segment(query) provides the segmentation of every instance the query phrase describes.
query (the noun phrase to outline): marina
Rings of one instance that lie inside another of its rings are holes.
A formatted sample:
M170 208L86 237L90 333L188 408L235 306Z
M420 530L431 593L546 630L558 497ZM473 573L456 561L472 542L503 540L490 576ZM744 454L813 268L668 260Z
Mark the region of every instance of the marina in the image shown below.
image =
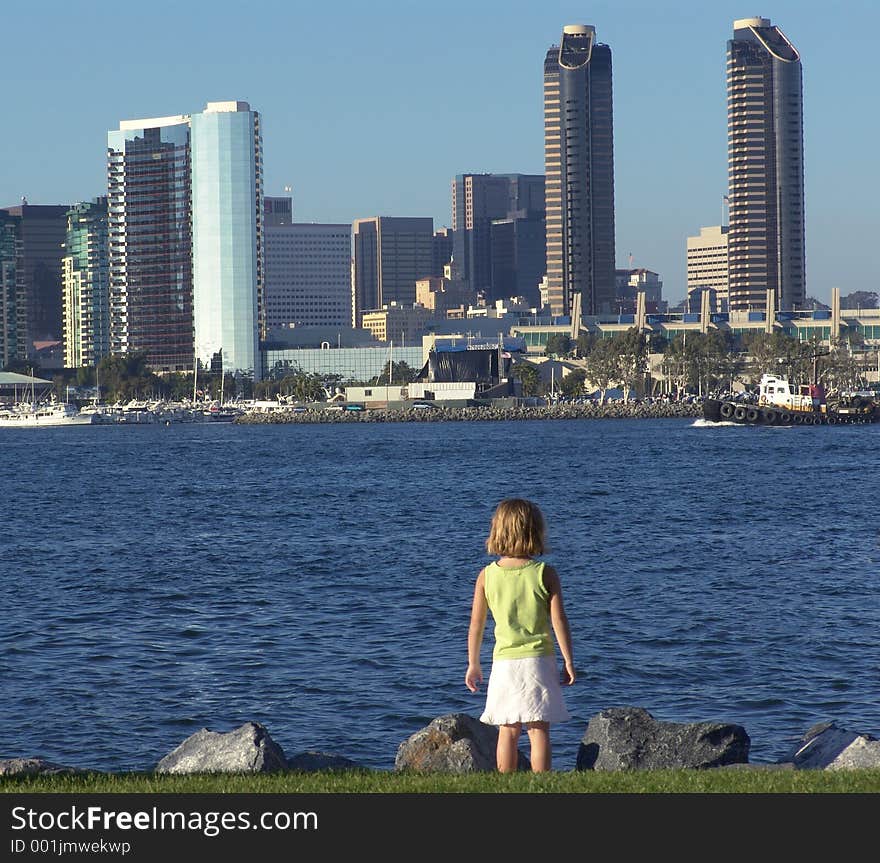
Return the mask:
M92 404L79 408L72 404L49 400L45 402L17 402L0 410L0 428L27 428L89 425L199 423L231 422L245 413L245 409L238 406L210 404L192 406L188 404L165 402L133 402L112 405Z

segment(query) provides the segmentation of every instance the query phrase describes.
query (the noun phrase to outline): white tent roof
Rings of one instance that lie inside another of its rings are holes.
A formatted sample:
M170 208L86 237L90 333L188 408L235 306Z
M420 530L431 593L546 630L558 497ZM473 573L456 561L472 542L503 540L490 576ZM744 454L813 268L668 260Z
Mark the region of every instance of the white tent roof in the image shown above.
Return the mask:
M51 386L54 383L50 380L46 380L21 374L10 372L0 372L0 387L26 386L35 385Z

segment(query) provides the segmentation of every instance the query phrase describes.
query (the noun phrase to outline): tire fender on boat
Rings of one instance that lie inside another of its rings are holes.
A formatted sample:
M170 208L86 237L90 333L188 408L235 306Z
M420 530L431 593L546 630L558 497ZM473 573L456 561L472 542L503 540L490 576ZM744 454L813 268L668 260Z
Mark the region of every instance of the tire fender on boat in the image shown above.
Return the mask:
M746 416L746 409L741 406L737 406L733 413L734 419L738 421L742 421Z
M734 406L726 402L721 405L720 410L720 415L725 418L730 418L734 413Z
M759 416L759 412L753 408L749 408L746 413L746 420L753 423L758 421Z

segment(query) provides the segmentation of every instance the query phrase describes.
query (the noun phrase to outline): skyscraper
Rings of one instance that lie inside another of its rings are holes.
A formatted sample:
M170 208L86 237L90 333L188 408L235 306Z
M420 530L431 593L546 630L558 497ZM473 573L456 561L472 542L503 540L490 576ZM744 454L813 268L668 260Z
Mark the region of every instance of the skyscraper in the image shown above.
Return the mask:
M482 292L488 296L491 290L491 264L490 233L492 220L506 218L509 208L509 180L505 175L485 174L462 174L456 176L452 185L452 217L453 239L452 275L454 279L468 281L471 291Z
M67 368L97 365L98 361L109 353L109 318L108 209L106 197L100 197L91 202L82 202L72 206L67 215L67 235L62 263L64 340L64 363Z
M455 177L452 184L453 251L452 274L454 279L467 282L471 291L481 293L489 301L512 296L520 282L517 266L519 259L534 265L536 255L540 258L537 276L532 272L533 267L523 266L522 277L528 283L525 292L534 300L538 294L537 286L544 273L544 175L504 174L462 174ZM512 249L517 244L525 250L517 257ZM497 231L493 224L499 222L509 223ZM536 240L540 241L540 249L528 248ZM521 221L529 225L513 225ZM496 264L503 261L501 270Z
M548 296L553 314L569 314L573 307L575 294L580 294L582 313L592 315L612 312L615 294L615 248L612 79L611 47L596 42L595 28L587 25L565 25L559 45L549 48L544 64L545 169L546 185L546 257Z
M768 290L774 291L775 309L795 309L802 306L806 297L804 207L802 71L799 53L778 27L768 19L758 17L735 20L733 39L728 41L727 62L729 227L728 251L729 307L731 311L765 308Z
M266 278L265 299L267 330L281 326L351 326L352 318L351 285L351 224L279 223L267 225L265 229L265 260Z
M202 113L121 122L119 129L108 133L108 176L110 300L110 352L146 351L150 367L166 370L192 370L195 357L205 367L260 376L259 339L262 333L263 238L262 183L262 151L259 115L245 102L210 102Z
M121 122L118 130L108 131L108 188L110 351L115 354L146 351L148 364L155 369L190 371L193 366L191 160L189 117L177 116Z
M26 360L28 355L27 348L27 327L23 272L21 261L20 216L11 215L0 208L0 365L4 366L15 360Z
M546 244L545 221L542 213L520 218L514 217L494 220L491 224L491 293L487 300L505 300L516 297L525 298L531 306L538 306L540 302L539 286L546 272Z
M432 276L443 277L446 266L451 264L453 252L453 232L451 228L444 226L434 231L433 246L433 255Z
M353 324L359 328L364 311L380 309L385 304L413 305L415 299L415 281L434 273L434 256L433 218L428 217L384 217L357 219L353 225L354 275L353 291L354 295Z
M67 205L32 205L24 201L19 205L5 208L6 213L19 218L18 227L20 242L19 276L22 290L19 313L24 315L24 327L20 348L24 350L24 356L33 356L33 342L40 340L62 340L61 260L66 229Z
M260 377L259 338L265 335L263 320L263 231L262 149L259 113L250 109L248 102L208 102L205 111L191 115L193 282L193 321L196 358L206 367L224 371Z

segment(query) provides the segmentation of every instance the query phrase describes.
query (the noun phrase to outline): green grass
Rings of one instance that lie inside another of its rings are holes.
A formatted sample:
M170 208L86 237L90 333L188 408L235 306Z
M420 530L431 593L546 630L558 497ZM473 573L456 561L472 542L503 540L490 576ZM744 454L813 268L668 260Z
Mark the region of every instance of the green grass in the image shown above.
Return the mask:
M543 774L522 773L502 775L495 773L449 774L356 770L244 775L240 774L176 775L144 773L67 775L0 778L0 793L53 793L86 794L90 793L247 794L371 794L523 793L528 794L687 794L694 793L767 794L816 793L860 794L880 792L880 769L827 771L759 768L749 769L681 770L604 772L557 771Z

